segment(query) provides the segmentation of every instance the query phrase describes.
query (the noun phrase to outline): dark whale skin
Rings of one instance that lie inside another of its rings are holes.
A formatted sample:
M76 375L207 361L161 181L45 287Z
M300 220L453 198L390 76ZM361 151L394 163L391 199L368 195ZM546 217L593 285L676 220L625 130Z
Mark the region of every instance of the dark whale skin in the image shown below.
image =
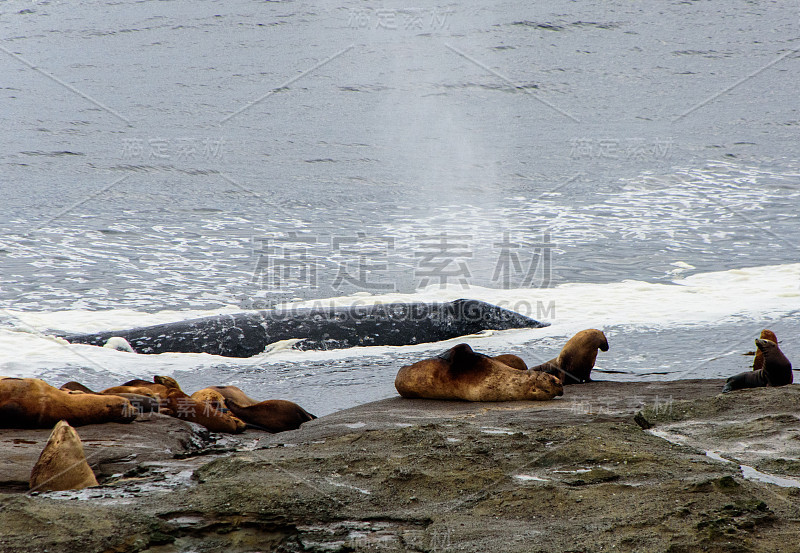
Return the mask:
M518 313L482 301L461 299L445 303L398 303L332 308L314 308L285 311L257 311L207 317L132 329L63 336L68 342L103 346L110 337L118 336L126 339L138 354L155 354L167 352L202 353L233 357L249 357L261 353L268 344L287 339L303 339L294 348L305 350L337 349L358 346L398 346L441 341L486 330L503 330L519 328L540 328L548 325Z

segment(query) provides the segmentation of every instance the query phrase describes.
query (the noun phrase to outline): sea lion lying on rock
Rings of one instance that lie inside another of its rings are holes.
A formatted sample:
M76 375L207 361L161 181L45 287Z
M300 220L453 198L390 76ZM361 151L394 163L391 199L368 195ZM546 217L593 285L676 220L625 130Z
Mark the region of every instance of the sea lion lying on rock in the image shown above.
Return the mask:
M400 395L407 398L450 399L478 401L548 400L563 394L563 387L556 377L541 371L515 369L490 357L473 351L468 344L459 344L439 356L421 361L401 368L396 376L395 387Z
M609 347L606 337L602 331L595 329L587 329L576 333L565 345L557 357L545 363L529 369L535 371L542 371L557 376L563 384L569 384L591 382L590 373L594 366L598 351L608 351Z
M65 420L73 426L111 422L127 423L133 421L137 415L129 400L119 396L78 393L70 393L56 388L39 379L25 378L0 378L0 427L9 428L50 428L61 420Z
M216 408L213 404L196 400L181 390L180 386L176 380L169 376L153 376L153 383L141 380L131 380L124 385L142 388L151 390L163 398L171 416L199 424L213 432L234 433L242 433L245 429L245 423L240 419L221 409Z
M762 387L776 387L791 384L793 380L792 365L774 341L759 338L755 340L758 350L762 353L764 362L763 368L755 371L747 371L728 378L721 393L727 393L738 389Z
M29 483L30 491L51 491L74 490L98 485L96 478L86 459L81 441L76 431L66 421L61 420L55 426L37 462L32 470Z
M74 381L70 381L61 386L60 390L70 393L82 393L98 395L116 395L129 400L133 408L140 414L160 412L162 402L158 396L122 392L114 394L103 394L94 391L82 384Z
M245 423L237 417L216 408L210 403L196 401L179 389L171 388L166 396L166 404L170 411L172 416L202 425L212 432L235 433L242 433L246 427Z
M159 411L170 416L202 425L212 432L233 433L239 433L245 430L245 423L239 419L224 411L216 408L213 404L197 401L181 390L180 386L175 379L165 376L154 376L153 382L139 379L130 380L122 385L109 388L100 393L105 394L135 394L152 397L159 405Z
M299 428L301 424L317 418L298 405L292 402L284 400L269 400L258 402L248 396L240 389L234 386L214 386L199 390L191 395L194 400L208 402L215 406L220 406L228 409L234 415L250 426L270 432L275 433Z
M268 400L245 406L240 405L235 400L229 399L224 402L234 415L249 425L274 433L297 429L304 423L317 418L293 402L285 400Z
M203 390L211 390L223 396L225 400L232 400L242 406L247 406L256 404L258 401L248 396L239 388L235 386L212 386Z
M181 390L180 386L176 380L170 377L164 376L154 376L152 382L139 379L130 380L121 385L105 389L100 393L105 394L133 393L136 394L165 398L170 390L174 389Z

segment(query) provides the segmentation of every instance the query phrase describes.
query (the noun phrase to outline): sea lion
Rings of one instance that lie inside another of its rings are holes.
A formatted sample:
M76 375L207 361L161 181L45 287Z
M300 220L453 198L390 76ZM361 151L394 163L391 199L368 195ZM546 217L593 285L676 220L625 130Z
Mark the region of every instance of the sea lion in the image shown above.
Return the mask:
M503 354L496 356L492 357L492 359L499 361L513 368L524 371L528 369L527 365L521 357L511 354Z
M587 329L579 332L569 339L557 357L529 370L542 371L557 376L563 384L569 384L591 382L590 373L594 366L598 351L608 351L609 347L606 337L602 331L595 329Z
M69 392L73 391L92 394L96 394L98 393L91 390L91 389L84 385L75 381L69 381L63 385L58 389Z
M25 378L0 378L0 428L51 428L60 420L65 420L72 426L110 422L120 422L125 423L133 421L137 414L129 400L119 396L72 393L60 390L39 379Z
M197 402L203 402L211 404L216 409L227 409L225 402L225 397L218 391L211 388L204 388L191 394L190 398Z
M764 367L757 371L746 371L728 378L721 393L727 393L738 389L762 387L776 387L793 383L792 364L785 356L774 341L759 338L755 340L758 350L762 353L764 360Z
M236 417L217 409L210 403L198 402L180 390L172 387L165 397L165 402L171 416L199 424L213 432L230 433L242 433L246 427L245 423Z
M75 490L98 485L96 478L86 459L81 441L76 431L65 420L61 420L55 426L31 473L29 485L31 491L52 491Z
M427 359L402 367L396 376L395 387L400 395L407 398L450 399L478 401L548 400L563 394L563 387L556 377L540 371L528 370L524 371L516 369L482 354L473 351L469 345L464 343L456 346L436 357Z
M121 385L105 389L100 393L115 395L127 393L138 394L158 398L166 398L169 391L173 389L182 390L175 379L165 376L154 376L153 382L139 379L130 380Z
M764 358L763 354L760 349L756 349L752 370L755 371L760 370L764 368ZM776 335L771 330L765 329L759 334L761 339L769 340L777 344L778 342Z
M74 381L70 381L61 386L60 390L70 393L81 393L99 395L115 395L129 400L133 408L140 414L158 412L160 411L161 403L160 397L156 395L151 395L149 390L147 394L122 392L111 394L103 394L94 391L82 384Z
M241 406L247 406L256 404L258 401L251 398L245 394L242 390L235 386L214 386L207 388L215 391L224 397L226 401L231 399Z
M249 425L274 433L297 429L304 423L317 418L293 402L284 400L267 400L247 406L241 405L232 399L226 399L225 403L231 413Z

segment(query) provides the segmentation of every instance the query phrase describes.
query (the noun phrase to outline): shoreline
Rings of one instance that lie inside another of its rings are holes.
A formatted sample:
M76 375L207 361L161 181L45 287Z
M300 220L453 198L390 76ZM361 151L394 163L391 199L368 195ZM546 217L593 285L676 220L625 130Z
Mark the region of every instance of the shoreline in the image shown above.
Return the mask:
M779 486L744 477L740 465L790 481L800 476L800 419L794 414L800 398L800 385L755 389L720 395L723 380L692 380L638 383L600 382L566 387L565 397L543 402L477 403L391 398L340 411L306 423L299 430L275 434L252 432L217 440L184 422L159 416L126 425L98 425L77 428L101 486L73 492L55 492L32 495L0 485L0 551L138 551L157 553L200 551L499 551L787 551L788 538L800 531L800 488ZM50 430L0 430L1 466L9 467L13 451L20 475L25 451L36 451L40 433L45 441ZM633 421L637 413L658 431L677 438L680 443L665 440Z

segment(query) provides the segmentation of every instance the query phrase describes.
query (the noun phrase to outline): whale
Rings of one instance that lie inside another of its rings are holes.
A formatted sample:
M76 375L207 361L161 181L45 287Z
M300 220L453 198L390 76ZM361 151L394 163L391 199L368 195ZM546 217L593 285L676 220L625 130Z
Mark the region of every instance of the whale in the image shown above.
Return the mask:
M291 347L302 350L318 350L339 349L360 346L399 346L442 341L487 330L502 330L526 328L541 328L550 325L502 307L473 299L460 299L451 302L435 303L391 303L336 307L316 307L285 310L268 310L219 315L131 329L59 336L71 343L104 346L111 338L123 338L138 354L157 354L169 352L190 353L206 353L220 356L246 358L262 353L269 344L285 340L300 340Z

